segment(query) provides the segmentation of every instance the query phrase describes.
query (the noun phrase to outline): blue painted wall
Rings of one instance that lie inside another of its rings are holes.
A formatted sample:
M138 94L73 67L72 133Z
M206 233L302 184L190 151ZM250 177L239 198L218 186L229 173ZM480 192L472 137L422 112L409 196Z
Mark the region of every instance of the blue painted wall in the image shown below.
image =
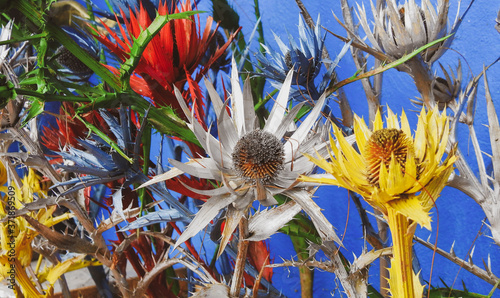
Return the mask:
M470 198L455 189L446 188L437 202L437 211L433 209L433 233L417 228L417 235L426 240L428 236L433 243L438 229L437 224L439 215L439 229L438 246L448 251L455 241L454 249L458 257L466 258L468 252L475 244L474 263L482 267L482 259L487 259L490 254L493 271L496 275L500 275L500 248L487 237L490 233L487 227L483 226L481 230L482 234L475 240L481 228L484 214L480 207ZM484 65L488 65L500 56L500 35L494 28L496 15L500 7L500 1L476 1L463 21L450 50L439 60L446 68L455 68L461 58L464 81L481 72ZM337 229L337 233L343 234L347 226L344 241L346 248L343 253L352 260L352 253L360 256L363 246L361 224L356 210L345 190L326 186L320 188L317 193L317 202ZM286 31L296 35L299 15L299 10L294 0L259 1L266 42L277 48L273 38L272 31L286 41ZM416 114L408 111L419 109L410 103L410 99L419 96L411 78L406 74L393 70L384 73L382 103L390 106L392 110L399 113L403 107L414 124L416 120ZM439 277L450 287L455 281L455 288L462 289L462 280L468 289L483 294L488 294L492 286L438 255L434 260L432 284L436 286L442 286ZM305 5L314 20L321 13L322 26L345 37L345 32L333 17L332 12L341 18L340 1L313 1L303 0ZM300 297L300 285L297 269L276 269L273 282L277 288L290 297ZM487 122L483 83L479 88L476 115L476 128L483 152L491 152L488 131L484 126ZM230 2L240 15L240 20L245 36L249 37L255 23L253 1L234 0ZM368 118L368 111L365 94L360 83L353 83L344 89L355 113ZM332 294L339 295L333 274L316 271L315 276L314 291L315 297L328 297ZM291 242L285 235L274 235L271 241L271 250L276 262L280 262L280 257L287 258L294 256ZM500 113L500 65L495 65L488 72L490 88L497 112ZM424 281L429 279L433 252L419 244L415 244L415 250L421 264ZM341 79L352 76L356 70L349 52L341 62L337 71ZM474 152L468 138L468 131L465 126L459 131L460 147L464 153L469 153L469 160L474 164ZM326 47L332 57L339 52L344 43L327 34ZM458 7L457 1L450 1L449 20L453 23ZM370 282L378 283L378 268L371 268ZM460 12L464 11L469 2L464 0ZM365 4L369 11L369 1L356 1ZM350 5L355 5L355 1L349 1ZM364 36L363 30L359 33Z

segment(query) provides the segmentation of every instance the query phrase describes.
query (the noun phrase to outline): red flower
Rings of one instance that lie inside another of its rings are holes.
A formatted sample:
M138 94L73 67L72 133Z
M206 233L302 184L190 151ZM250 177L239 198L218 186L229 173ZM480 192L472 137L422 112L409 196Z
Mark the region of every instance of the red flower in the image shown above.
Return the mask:
M211 30L213 23L212 17L208 17L205 28L202 33L200 26L200 19L198 15L186 19L174 20L167 23L148 45L134 73L130 81L131 86L137 93L150 98L156 105L170 105L175 109L180 108L173 92L173 86L184 92L184 97L194 99L189 101L199 117L204 118L202 95L198 83L211 67L225 52L238 30L231 36L227 42L213 53L207 62L202 65L200 63L210 46L211 41L216 38L216 30ZM108 37L97 32L97 39L101 42L120 59L124 62L129 56L130 50L133 44L133 38L137 38L142 31L153 22L141 4L139 11L134 14L130 8L130 20L126 19L125 14L121 11L125 26L122 26L117 18L122 39L110 28L103 24L109 34L116 42L111 41ZM178 13L192 10L190 0L186 0L185 4L181 4L173 12ZM158 15L166 15L170 13L164 2L158 9ZM120 72L115 68L108 66L115 74ZM184 90L187 81L189 86L189 92ZM197 68L199 72L194 74Z
M83 123L71 117L76 113L73 104L64 101L61 106L59 115L53 115L56 117L57 127L55 128L51 126L45 126L41 135L42 144L49 149L56 152L67 145L75 148L82 149L81 145L79 144L78 139L84 139L88 133L88 129ZM98 111L91 111L81 116L82 118L96 126L105 129L104 132L109 135L110 132L105 123L104 119L99 115Z

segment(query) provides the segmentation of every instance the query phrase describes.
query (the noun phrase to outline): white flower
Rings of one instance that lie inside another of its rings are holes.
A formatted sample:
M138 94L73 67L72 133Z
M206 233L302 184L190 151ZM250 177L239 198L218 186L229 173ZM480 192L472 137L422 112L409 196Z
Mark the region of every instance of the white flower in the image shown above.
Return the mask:
M274 195L281 194L287 196L297 203L301 208L294 207L296 215L302 207L311 218L322 238L340 242L331 225L325 218L317 204L311 199L312 193L296 180L300 174L311 173L315 167L302 153L318 151L326 153L327 125L315 125L325 102L325 96L320 97L316 105L297 128L294 119L303 104L299 104L286 113L293 71L289 72L264 127L260 129L257 124L250 84L247 79L242 92L240 85L236 66L233 60L231 83L232 87L230 114L228 104L223 102L209 81L205 82L216 114L219 137L219 141L203 128L194 117L186 105L180 93L176 90L178 100L185 114L190 120L189 126L209 156L193 159L186 163L170 160L175 168L147 184L155 183L184 173L201 178L220 181L220 187L212 190L191 190L210 197L198 212L193 220L177 241L177 246L196 234L206 226L223 208L227 207L226 222L222 237L220 251L222 251L233 232L253 201L258 200L264 207L277 204ZM286 224L282 223L277 229Z
M387 54L397 59L409 53L426 44L455 32L459 25L461 20L457 17L451 29L448 32L448 13L449 5L448 1L442 0L437 0L437 8L434 7L429 0L421 0L421 6L416 5L415 0L406 0L404 4L398 6L395 0L387 0L385 5L381 5L380 9L376 9L372 2L370 2L374 20L374 27L371 31L368 21L364 5L358 8L358 16L361 25L367 36L374 48ZM450 37L441 44L430 48L426 50L421 54L424 61L431 64L439 58L445 51L454 37Z

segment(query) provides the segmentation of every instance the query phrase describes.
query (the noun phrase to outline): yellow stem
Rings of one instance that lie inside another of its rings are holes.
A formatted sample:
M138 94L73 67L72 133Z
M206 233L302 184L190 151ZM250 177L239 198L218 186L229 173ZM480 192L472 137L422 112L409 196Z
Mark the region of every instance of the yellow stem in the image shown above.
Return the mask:
M418 280L414 280L414 275L412 267L412 249L413 237L415 230L415 225L413 225L408 218L389 207L387 210L388 215L387 216L388 222L391 232L393 243L393 256L391 261L390 276L389 282L390 286L390 291L393 297L409 298L413 297L421 297L422 287L415 288L414 282L419 282ZM420 294L420 296L416 293L416 289Z

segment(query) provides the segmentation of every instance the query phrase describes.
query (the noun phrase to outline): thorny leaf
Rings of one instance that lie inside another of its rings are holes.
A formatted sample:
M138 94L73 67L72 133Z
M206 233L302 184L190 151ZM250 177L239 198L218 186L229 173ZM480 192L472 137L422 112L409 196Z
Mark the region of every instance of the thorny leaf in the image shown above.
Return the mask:
M81 238L77 236L71 236L67 234L62 234L55 231L38 222L38 221L24 214L23 218L25 218L28 222L33 227L52 244L60 249L78 253L91 254L97 253L100 249L88 241L86 241Z

